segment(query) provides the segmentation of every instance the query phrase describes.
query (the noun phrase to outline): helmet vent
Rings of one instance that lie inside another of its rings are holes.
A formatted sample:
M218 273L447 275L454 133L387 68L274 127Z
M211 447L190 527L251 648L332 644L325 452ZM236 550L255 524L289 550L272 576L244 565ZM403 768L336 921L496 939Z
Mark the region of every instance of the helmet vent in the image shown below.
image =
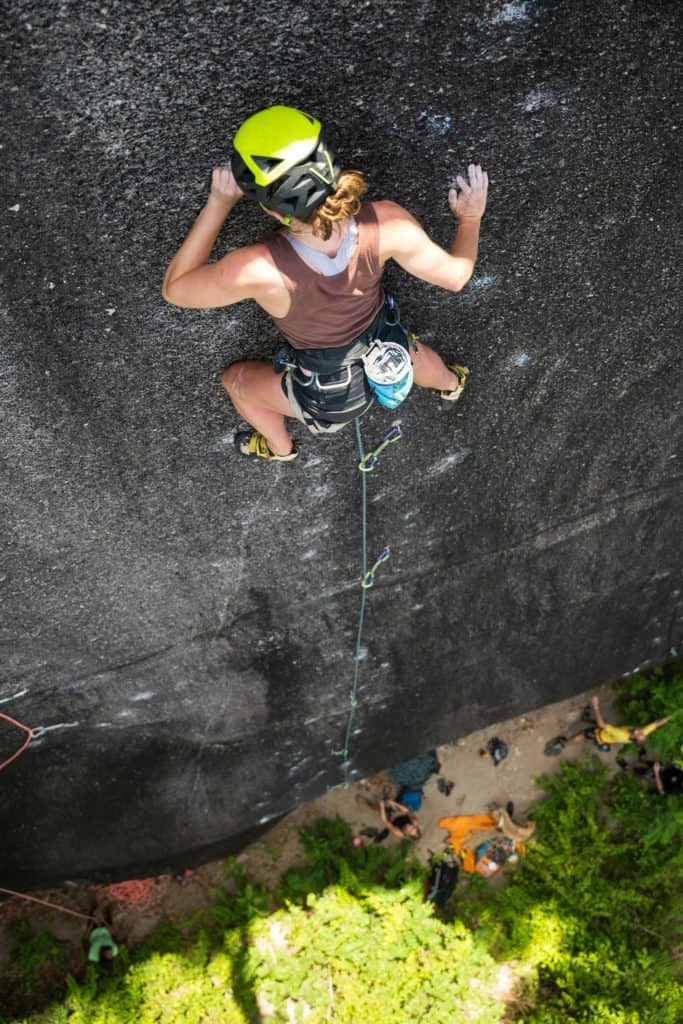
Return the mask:
M278 166L281 162L280 158L275 158L264 156L253 155L252 158L254 162L259 168L261 170L267 173Z

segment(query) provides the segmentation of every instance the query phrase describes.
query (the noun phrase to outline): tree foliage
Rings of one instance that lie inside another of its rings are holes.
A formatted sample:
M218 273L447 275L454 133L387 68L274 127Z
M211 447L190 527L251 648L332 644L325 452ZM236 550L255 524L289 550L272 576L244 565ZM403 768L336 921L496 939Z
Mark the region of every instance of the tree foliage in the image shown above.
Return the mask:
M239 863L226 862L227 888L215 890L213 906L176 925L166 924L130 952L123 949L109 976L89 965L79 978L68 977L65 998L24 1018L0 1015L0 1024L20 1019L26 1024L241 1024L257 1021L355 1024L359 1021L398 1024L497 1024L680 1024L683 1018L680 952L683 945L683 799L656 794L645 781L623 772L612 778L599 759L587 755L577 764L562 762L559 773L536 780L546 795L535 809L537 837L505 888L495 888L475 875L462 884L445 914L422 901L423 868L407 856L406 848L354 847L348 823L323 819L301 830L305 859L282 876L276 896L251 883ZM678 710L683 676L680 663L618 684L623 715L636 725ZM19 993L28 991L40 960L63 961L61 948L20 928L15 932L11 971ZM662 760L681 750L680 714L655 736Z

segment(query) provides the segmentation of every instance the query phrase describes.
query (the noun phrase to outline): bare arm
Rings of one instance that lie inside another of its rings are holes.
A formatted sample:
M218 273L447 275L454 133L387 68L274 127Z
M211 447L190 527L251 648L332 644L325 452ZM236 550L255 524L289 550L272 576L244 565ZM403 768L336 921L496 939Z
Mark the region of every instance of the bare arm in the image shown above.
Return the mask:
M605 728L606 724L602 716L600 708L599 699L596 694L592 699L592 704L595 717L598 727L602 729Z
M402 839L406 838L403 832L392 824L389 820L386 813L386 807L391 806L403 812L410 814L412 820L412 815L408 808L404 807L403 805L391 800L382 800L380 803L380 816L383 822L391 834L397 838Z
M452 291L460 291L471 278L476 263L481 220L486 206L488 177L478 164L469 166L469 183L459 175L457 181L461 191L451 189L448 196L449 206L459 223L449 253L432 241L416 220L405 210L397 204L386 201L375 205L380 225L380 259L382 263L392 257L406 270L414 276Z
M644 734L647 736L661 726L665 725L670 721L672 716L668 715L653 722L644 727L643 730Z
M273 287L281 283L275 271L261 253L260 246L250 246L232 251L215 263L208 263L217 237L226 219L243 194L237 185L230 168L214 168L210 194L205 205L166 271L162 288L163 297L169 302L182 307L197 308L209 308L229 305L247 298L267 298Z
M660 772L661 766L659 762L654 762L653 768L655 783L658 792L663 796L665 792Z

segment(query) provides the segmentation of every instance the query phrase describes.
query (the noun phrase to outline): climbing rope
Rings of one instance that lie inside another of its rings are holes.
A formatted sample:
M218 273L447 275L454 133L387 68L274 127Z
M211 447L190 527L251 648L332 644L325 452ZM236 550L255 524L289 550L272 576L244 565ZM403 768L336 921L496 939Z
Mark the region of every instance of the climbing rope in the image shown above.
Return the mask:
M29 745L34 737L34 730L18 721L6 714L0 712L0 717L27 734L22 744L16 752L10 757L0 764L0 772L11 763L20 756Z
M57 904L6 888L0 886L0 892L45 906L83 919L95 921L95 917L75 911Z
M359 419L356 416L355 425L359 456L358 468L361 473L361 549L362 555L361 598L355 648L353 681L349 698L349 712L343 748L335 753L342 758L342 767L344 774L344 783L348 785L350 768L349 747L358 700L357 696L361 656L361 646L365 614L367 591L374 585L376 572L380 565L389 558L391 553L388 547L383 549L370 570L367 566L367 474L377 466L378 457L387 445L400 439L402 432L399 421L395 422L378 447L366 455L363 448Z
M60 723L49 726L41 726L31 727L27 726L8 715L4 713L0 712L0 717L19 729L25 732L26 736L22 744L14 754L0 764L0 772L19 757L27 748L33 740L41 738L45 733L59 729L66 728L70 728L78 726L79 722ZM0 703L4 703L23 695L28 691L24 690L12 697L1 700Z
M363 454L362 444L360 438L360 429L358 425L358 419L356 418L357 437L359 445L359 450L361 457L358 467L363 474L371 471L376 467L379 455L389 444L399 440L403 435L399 420L395 421L391 428L387 433L378 447L367 455Z

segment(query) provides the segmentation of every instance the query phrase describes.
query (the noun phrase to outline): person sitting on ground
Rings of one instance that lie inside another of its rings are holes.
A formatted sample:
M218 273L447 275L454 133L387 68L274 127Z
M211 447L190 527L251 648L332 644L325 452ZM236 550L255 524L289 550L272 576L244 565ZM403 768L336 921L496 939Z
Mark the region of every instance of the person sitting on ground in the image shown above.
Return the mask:
M633 774L638 777L647 777L653 782L655 791L662 795L683 795L683 766L674 762L662 766L660 762L642 759L630 765L622 758L617 758L617 763L624 770L630 769Z
M356 799L359 803L363 803L379 813L381 819L388 831L398 839L407 839L415 841L421 837L421 830L415 813L406 805L385 797L377 802L373 802L360 794L356 794Z
M221 381L238 414L254 429L235 434L237 450L249 458L290 463L299 455L284 418L298 418L313 435L331 434L369 409L375 399L393 409L407 394L412 383L439 391L443 409L459 399L469 371L455 363L447 365L435 351L407 332L395 304L380 284L385 264L391 259L418 279L456 293L470 280L476 263L481 220L486 206L488 177L479 165L469 164L467 180L459 174L448 194L448 206L458 225L449 252L433 242L409 212L393 201L361 202L367 186L360 170L342 171L333 146L319 120L291 107L275 106L249 116L235 135L231 165L214 168L208 200L166 271L162 291L166 301L185 308L220 308L252 298L273 320L288 344L274 362L236 361L222 372ZM279 225L254 244L232 250L212 264L208 260L228 215L245 194ZM383 361L386 394L373 389L363 367L371 354Z
M659 761L653 762L653 769L655 785L658 793L662 795L683 795L683 768L679 765L674 763L668 764L662 767Z
M563 735L557 737L549 742L546 747L546 755L559 754L567 744L579 742L585 739L593 741L602 752L609 752L611 744L621 744L632 743L642 746L649 735L656 729L670 721L671 716L667 716L642 727L636 727L628 725L616 726L606 723L602 717L598 695L592 697L592 704L595 721L577 732L567 737Z

